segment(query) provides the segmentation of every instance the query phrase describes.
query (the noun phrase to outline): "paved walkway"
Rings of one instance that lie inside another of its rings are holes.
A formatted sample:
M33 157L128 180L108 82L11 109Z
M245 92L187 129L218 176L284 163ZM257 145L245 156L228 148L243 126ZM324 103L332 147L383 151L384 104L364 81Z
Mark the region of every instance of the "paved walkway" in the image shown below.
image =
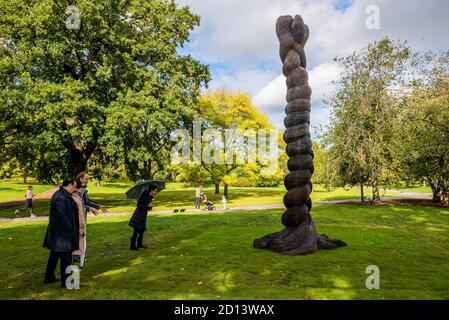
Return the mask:
M410 192L406 192L394 190L386 190L390 193L397 193L398 197L382 197L382 200L389 200L418 199L432 200L432 194L423 194ZM228 208L225 212L238 211L253 211L285 208L283 204L268 204L264 205L238 206ZM42 221L48 220L47 216L32 218L28 217L14 218L0 218L0 222L19 222ZM313 202L313 206L316 206L330 204L339 204L360 202L360 199L346 199L344 200L334 200ZM149 213L155 215L174 214L197 213L206 213L206 210L190 209L186 209L185 213L173 213L173 210L168 210L152 211ZM132 212L113 212L115 213L101 214L97 216L89 213L89 218L124 216L129 216ZM224 212L224 209L219 208L212 212Z
M39 200L50 199L55 192L59 189L59 187L55 187L52 189L48 190L33 197L33 200ZM14 200L16 201L0 202L0 209L10 208L16 206L23 205L27 202L24 200Z
M433 197L434 196L430 193L420 193L407 191L399 190L386 190L386 193L392 193L397 194L401 196L401 200L403 198L422 199L430 199L430 201Z

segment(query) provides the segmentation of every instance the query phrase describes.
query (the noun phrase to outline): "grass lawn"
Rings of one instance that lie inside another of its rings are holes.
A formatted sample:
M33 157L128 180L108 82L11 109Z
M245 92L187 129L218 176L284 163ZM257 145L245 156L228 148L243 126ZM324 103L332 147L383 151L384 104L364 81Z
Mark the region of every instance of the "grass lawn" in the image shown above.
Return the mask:
M117 182L105 182L100 186L95 186L93 183L89 185L89 193L91 200L98 202L107 206L110 212L132 212L135 207L136 200L130 200L126 199L125 192L131 187L131 183ZM284 194L286 193L284 186L266 188L248 187L243 188L235 187L229 187L228 207L273 204L282 204ZM154 210L168 210L185 208L190 209L194 208L195 202L195 187L187 187L179 183L168 183L167 188L156 197L154 203ZM329 191L322 186L318 185L314 187L312 195L312 201L341 200L359 198L360 194L359 188L342 188ZM49 200L34 201L35 208L34 213L39 216L48 215L49 207ZM221 207L221 195L214 194L214 186L206 186L203 190L205 191L209 199L215 203L217 207ZM12 208L0 209L0 217L9 217L14 216L14 210L22 206L18 206ZM18 189L19 187L25 190L26 186L13 184L11 188ZM365 192L365 196L369 194L369 189ZM0 194L2 200L3 198L2 193L0 188ZM23 215L28 215L28 213L23 213ZM390 194L394 196L397 194Z
M421 184L417 184L415 185L411 185L407 186L403 185L395 185L387 188L390 189L399 190L412 192L421 193L432 193L431 187L429 186L424 186Z
M280 216L283 210L272 210L252 212L206 213L174 215L150 215L146 240L150 249L133 252L128 250L130 231L127 216L110 218L102 217L90 219L88 229L88 259L81 275L81 290L71 291L59 288L59 284L45 285L41 282L49 250L40 247L47 222L14 222L0 223L0 299L432 299L449 299L449 210L418 206L402 207L365 207L346 205L326 205L314 207L313 214L319 231L346 241L350 246L334 251L321 251L310 256L290 257L252 248L253 239L280 229ZM381 290L367 290L365 268L370 265L377 265L381 272Z
M36 181L30 181L26 184L17 181L5 180L0 180L0 202L3 202L19 200L25 200L25 194L27 190L28 185L33 185L33 193L37 195L48 190L53 188L53 186L44 184L37 183Z

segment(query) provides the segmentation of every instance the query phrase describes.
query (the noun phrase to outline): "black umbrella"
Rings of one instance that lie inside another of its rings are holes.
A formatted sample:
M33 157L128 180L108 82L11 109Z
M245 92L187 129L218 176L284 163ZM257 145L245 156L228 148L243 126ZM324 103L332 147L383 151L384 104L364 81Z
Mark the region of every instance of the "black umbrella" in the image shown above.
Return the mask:
M128 199L139 199L139 198L143 193L145 191L149 190L150 186L156 186L158 190L158 192L164 189L165 189L165 181L147 180L142 180L134 185L133 187L126 192L126 195Z

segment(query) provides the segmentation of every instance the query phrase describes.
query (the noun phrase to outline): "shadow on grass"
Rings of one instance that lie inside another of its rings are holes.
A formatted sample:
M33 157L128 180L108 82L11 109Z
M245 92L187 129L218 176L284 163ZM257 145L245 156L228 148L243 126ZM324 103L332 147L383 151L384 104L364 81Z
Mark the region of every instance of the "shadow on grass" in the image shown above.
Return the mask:
M45 232L46 222L2 225L0 242L2 253L0 284L0 298L41 299L43 298L62 299L70 298L85 299L310 299L448 298L449 252L448 232L440 232L449 228L449 217L443 209L419 207L359 207L338 205L317 207L313 212L318 231L348 241L349 247L335 251L322 251L305 257L289 257L266 251L253 249L252 242L256 237L282 229L279 221L283 210L271 210L259 212L170 215L166 216L150 216L145 241L149 246L148 250L128 251L131 230L127 225L128 217L100 218L91 220L88 227L88 259L81 275L82 290L74 292L62 290L57 286L43 286L42 279L48 251L39 247ZM381 291L365 289L365 268L373 263L381 268ZM415 216L423 216L428 221L417 223ZM439 230L426 230L430 227Z

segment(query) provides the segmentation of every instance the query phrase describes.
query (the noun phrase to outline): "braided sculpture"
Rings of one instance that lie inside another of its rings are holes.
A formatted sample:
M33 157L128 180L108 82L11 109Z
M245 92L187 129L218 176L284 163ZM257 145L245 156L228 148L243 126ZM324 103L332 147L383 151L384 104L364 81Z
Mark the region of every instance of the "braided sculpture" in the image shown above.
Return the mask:
M287 115L284 121L285 127L284 140L287 144L286 152L289 158L288 163L289 174L285 177L284 182L287 192L284 197L284 204L287 209L282 217L282 222L285 227L282 231L254 240L254 248L265 249L289 255L303 255L312 253L320 249L328 250L346 246L345 242L317 234L310 212L312 205L310 197L312 190L311 178L314 171L312 143L309 132L311 104L311 89L308 84L308 74L306 70L306 59L304 48L309 36L309 30L300 16L296 14L294 18L290 16L282 16L277 19L276 31L280 44L280 57L283 63L283 73L286 78L287 90L287 105L285 111Z

